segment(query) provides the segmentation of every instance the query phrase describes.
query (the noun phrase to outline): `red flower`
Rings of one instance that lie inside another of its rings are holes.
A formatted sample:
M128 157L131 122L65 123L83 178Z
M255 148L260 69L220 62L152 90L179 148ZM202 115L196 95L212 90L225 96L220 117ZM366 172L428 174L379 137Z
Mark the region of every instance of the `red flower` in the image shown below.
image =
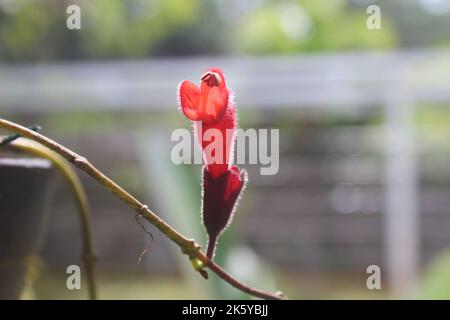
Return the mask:
M209 237L207 253L208 257L212 258L218 237L231 221L235 205L246 181L246 172L232 165L232 153L237 125L237 113L223 74L220 68L211 68L202 75L200 88L191 82L186 80L181 82L179 89L179 100L183 114L189 119L194 121L194 128L201 147L206 165L203 171L203 221ZM212 133L212 139L208 140L206 136L214 129L219 137ZM212 145L212 153L207 152Z

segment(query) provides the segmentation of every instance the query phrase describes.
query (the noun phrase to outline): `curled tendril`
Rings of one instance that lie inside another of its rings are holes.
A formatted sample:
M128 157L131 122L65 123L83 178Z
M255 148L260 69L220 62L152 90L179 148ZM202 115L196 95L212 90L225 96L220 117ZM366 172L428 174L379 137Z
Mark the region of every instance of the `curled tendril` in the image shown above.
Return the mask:
M144 256L145 256L152 246L154 238L153 234L147 230L145 226L142 222L141 219L143 217L141 214L137 214L136 213L135 218L137 222L141 227L145 233L149 235L151 239L149 244L142 252L139 257L137 264L141 264L140 263Z

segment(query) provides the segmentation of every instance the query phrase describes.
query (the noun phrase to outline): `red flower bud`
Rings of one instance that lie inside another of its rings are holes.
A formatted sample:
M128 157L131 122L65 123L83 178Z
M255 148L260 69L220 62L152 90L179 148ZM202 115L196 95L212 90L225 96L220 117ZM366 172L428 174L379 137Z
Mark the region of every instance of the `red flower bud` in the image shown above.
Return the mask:
M205 168L203 174L203 222L208 234L208 238L207 257L213 258L216 244L218 238L223 231L231 223L237 200L247 180L247 174L245 170L241 170L236 166L232 166L230 170L218 178L214 178Z

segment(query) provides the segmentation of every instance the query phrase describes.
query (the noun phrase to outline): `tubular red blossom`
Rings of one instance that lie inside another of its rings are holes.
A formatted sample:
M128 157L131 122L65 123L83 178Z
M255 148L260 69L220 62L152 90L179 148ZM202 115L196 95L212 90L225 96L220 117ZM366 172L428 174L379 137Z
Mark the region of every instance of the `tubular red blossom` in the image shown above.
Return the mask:
M209 238L208 242L207 257L213 257L217 239L231 221L237 200L245 184L247 177L245 170L241 170L236 166L232 166L232 151L234 147L235 133L238 123L236 109L231 98L231 93L226 84L222 70L218 68L211 68L202 75L200 88L191 82L186 80L181 82L178 93L181 110L186 117L194 122L194 128L201 147L205 164L203 172L203 221Z

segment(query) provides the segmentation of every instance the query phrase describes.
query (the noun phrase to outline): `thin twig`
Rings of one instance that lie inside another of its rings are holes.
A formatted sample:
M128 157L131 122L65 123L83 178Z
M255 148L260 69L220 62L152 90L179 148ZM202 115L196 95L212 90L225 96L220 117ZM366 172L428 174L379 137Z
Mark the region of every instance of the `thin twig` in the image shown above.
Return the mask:
M78 168L85 172L110 191L141 215L158 229L171 240L179 246L183 254L186 254L190 260L197 259L203 263L203 267L207 267L225 281L234 287L250 295L265 299L286 299L280 292L275 293L265 292L247 285L234 278L214 262L209 259L204 253L200 251L200 247L193 239L189 239L176 230L147 207L91 164L88 160L67 148L48 138L21 125L0 118L0 127L36 141L40 143L59 154Z
M140 225L144 232L150 236L150 242L148 246L142 251L139 257L137 264L141 264L140 263L142 259L152 246L154 238L152 233L147 230L145 226L141 221L140 218L143 216L139 214L136 214L135 218L137 223Z
M9 142L9 146L38 156L50 160L66 179L70 186L78 208L80 222L81 226L83 249L82 259L86 269L88 294L91 300L97 300L97 288L95 278L95 253L90 218L90 210L85 190L77 175L71 166L60 155L44 146L32 140L26 139L13 140Z

